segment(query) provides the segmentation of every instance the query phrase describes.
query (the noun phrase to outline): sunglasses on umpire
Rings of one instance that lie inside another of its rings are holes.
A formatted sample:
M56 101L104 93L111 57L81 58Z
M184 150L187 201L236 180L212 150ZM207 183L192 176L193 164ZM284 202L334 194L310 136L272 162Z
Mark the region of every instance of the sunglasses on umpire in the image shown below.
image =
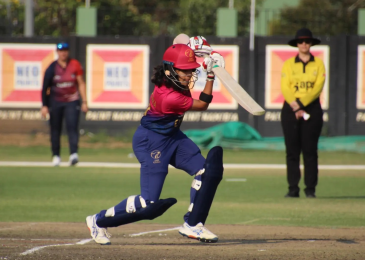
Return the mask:
M307 44L311 44L313 42L309 39L299 39L301 40L297 40L298 45L299 44L302 44L303 42Z

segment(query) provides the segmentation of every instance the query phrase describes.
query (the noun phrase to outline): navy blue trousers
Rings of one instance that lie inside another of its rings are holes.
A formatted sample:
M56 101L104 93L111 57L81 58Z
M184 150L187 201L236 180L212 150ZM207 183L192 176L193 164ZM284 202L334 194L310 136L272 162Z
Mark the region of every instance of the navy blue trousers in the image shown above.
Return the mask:
M52 155L60 155L60 140L62 129L63 119L65 119L68 138L69 142L70 154L77 153L78 149L78 145L79 133L78 129L80 110L80 101L78 100L70 102L58 102L53 100L50 107L50 121L51 143Z
M159 199L166 176L168 172L168 168L169 164L188 173L189 175L193 176L200 170L204 168L205 159L201 154L200 150L195 143L191 140L180 130L172 136L168 136L156 133L141 126L139 126L133 138L133 149L135 154L141 165L140 174L140 178L141 196L147 201L156 201Z
M133 149L135 154L141 165L140 172L140 195L147 205L158 201L168 172L168 166L171 165L186 172L192 176L204 168L205 160L196 144L191 140L180 130L171 136L156 133L141 126L139 126L136 131L133 138ZM97 224L103 227L115 227L114 219L110 217L108 212L113 212L112 217L116 216L123 219L128 218L127 208L129 209L128 197L116 205L108 210L103 210L97 214ZM196 189L192 187L186 187L190 189L190 203L194 202L195 197L197 193ZM133 199L136 210L140 210L142 206L139 199ZM189 210L184 216L184 221L187 223L190 213ZM195 179L201 182L201 175L197 175ZM136 221L141 220L136 216ZM174 185L180 185L178 182ZM128 221L130 223L135 221Z

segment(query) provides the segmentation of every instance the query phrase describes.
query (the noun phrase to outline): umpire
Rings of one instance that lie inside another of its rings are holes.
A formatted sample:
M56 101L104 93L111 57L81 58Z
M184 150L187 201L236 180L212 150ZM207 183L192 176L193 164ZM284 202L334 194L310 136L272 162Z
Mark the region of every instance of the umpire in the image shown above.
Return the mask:
M58 59L50 64L45 73L44 77L42 93L42 104L41 113L44 118L50 113L50 121L51 143L53 158L52 162L54 166L59 166L61 161L60 154L60 139L63 119L65 118L70 150L70 154L69 161L70 165L75 165L78 161L78 140L79 136L78 129L80 110L80 106L83 113L88 111L86 99L86 87L83 78L83 70L79 62L75 59L69 58L69 44L66 42L59 42L57 48ZM81 96L82 102L79 101Z
M310 47L320 43L319 39L313 38L311 31L305 27L297 31L295 38L288 42L289 46L297 47L299 52L298 55L289 59L285 62L282 70L281 85L282 93L285 99L281 113L281 122L285 140L286 151L287 179L289 186L289 190L285 197L299 197L300 190L298 185L301 177L300 166L300 154L303 153L304 165L304 173L305 193L307 198L315 198L316 187L318 180L318 156L317 151L318 143L323 123L323 113L319 98L323 88L325 80L325 68L322 60L313 56L310 52Z

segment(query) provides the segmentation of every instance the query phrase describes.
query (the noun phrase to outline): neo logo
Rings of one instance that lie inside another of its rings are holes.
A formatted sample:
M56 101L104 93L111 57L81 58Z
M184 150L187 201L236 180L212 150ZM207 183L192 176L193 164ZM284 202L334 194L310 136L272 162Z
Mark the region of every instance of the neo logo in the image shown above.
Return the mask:
M39 68L38 66L26 65L18 65L16 70L17 72L17 76L24 77L38 77L40 72L39 73Z
M129 76L129 69L126 67L107 67L106 69L106 73L107 77L120 78L124 77L125 78Z

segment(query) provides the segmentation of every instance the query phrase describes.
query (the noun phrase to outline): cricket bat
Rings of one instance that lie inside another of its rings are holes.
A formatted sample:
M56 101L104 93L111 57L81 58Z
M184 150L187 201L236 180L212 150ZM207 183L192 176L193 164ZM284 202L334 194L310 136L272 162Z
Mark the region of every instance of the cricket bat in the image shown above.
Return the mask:
M262 115L266 112L261 106L257 104L253 98L251 97L225 69L217 66L215 68L213 65L213 72L220 80L235 100L246 110L253 115L258 116ZM189 36L185 34L180 34L174 38L173 44L188 44L190 40ZM207 52L204 56L207 57L209 56ZM195 54L199 57L203 57L201 56ZM210 46L207 42L206 44L208 44L210 48Z
M220 80L235 100L246 110L253 115L258 116L263 115L266 111L258 104L255 101L239 84L224 68L216 66L215 68L213 65L213 69L212 69L214 73Z

